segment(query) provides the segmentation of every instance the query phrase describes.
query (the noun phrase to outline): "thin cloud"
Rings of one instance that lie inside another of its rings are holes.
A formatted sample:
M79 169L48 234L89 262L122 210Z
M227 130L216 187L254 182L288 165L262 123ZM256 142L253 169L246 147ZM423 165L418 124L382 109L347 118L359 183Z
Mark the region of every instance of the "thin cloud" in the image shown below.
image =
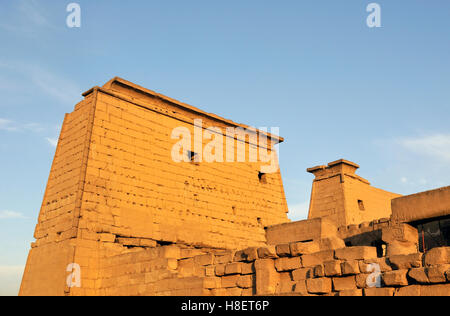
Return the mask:
M407 138L398 140L398 142L403 148L420 155L427 156L434 159L446 162L450 162L450 134L436 134L432 135L414 138Z
M45 138L49 144L53 147L57 147L58 139L54 138L45 137L47 138Z
M0 119L0 130L2 130L10 132L28 132L39 133L44 131L47 129L38 123L20 123L9 119L1 118Z
M1 211L0 212L0 219L26 219L28 218L21 213L13 211L5 210Z
M13 121L1 118L0 119L0 130L8 131L10 132L17 131L17 127L15 125Z
M10 61L0 60L0 68L5 72L10 72L15 75L14 78L16 78L13 84L18 87L33 86L43 93L65 105L71 105L80 99L81 89L73 82L63 76L59 75L36 64L24 62Z
M25 267L24 265L16 265L12 266L0 266L0 296L17 296L19 291L20 285Z
M48 17L48 14L45 10L45 6L40 1L34 0L17 0L8 12L4 11L2 13L0 27L4 30L30 36L38 32L43 30L56 29L55 25L53 25Z
M305 203L300 203L292 205L289 206L289 213L288 213L290 220L296 220L294 221L307 219L309 211L309 202L303 202Z

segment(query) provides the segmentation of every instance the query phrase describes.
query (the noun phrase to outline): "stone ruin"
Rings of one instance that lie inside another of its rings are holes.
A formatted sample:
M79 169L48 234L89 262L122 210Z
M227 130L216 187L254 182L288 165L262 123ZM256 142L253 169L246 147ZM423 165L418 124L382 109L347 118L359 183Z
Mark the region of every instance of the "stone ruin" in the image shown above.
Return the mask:
M227 128L245 129L251 132L243 138L228 137L232 146L224 149L234 157L234 149L244 145L246 154L263 146L250 134L260 132L172 99L119 78L114 78L102 87L95 87L83 94L84 99L65 117L34 235L36 240L31 246L19 294L60 296L105 295L249 296L258 295L341 296L407 296L450 295L450 186L405 197L372 187L369 182L355 173L359 166L347 160L340 160L308 169L314 176L308 220L290 223L280 172L261 173L262 161L219 162L201 163L192 158L197 154L195 147L184 153L189 157L181 162L175 162L170 155L176 141L171 136L173 129L181 126L195 134L195 120L201 118L205 127L216 126L215 132L224 135ZM284 140L280 137L266 133L271 140L263 147L268 153L275 154L274 145Z

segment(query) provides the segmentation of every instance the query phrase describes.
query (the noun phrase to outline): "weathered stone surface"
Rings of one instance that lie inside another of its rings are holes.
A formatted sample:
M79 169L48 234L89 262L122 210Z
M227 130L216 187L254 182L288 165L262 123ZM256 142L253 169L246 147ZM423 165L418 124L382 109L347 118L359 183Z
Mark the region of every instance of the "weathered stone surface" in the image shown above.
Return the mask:
M329 277L332 276L340 276L342 273L341 269L341 265L342 261L338 260L334 260L332 261L328 261L324 263L324 270L325 276Z
M242 263L240 262L236 262L232 263L226 264L225 269L225 275L240 274L241 274L242 270Z
M397 198L392 200L392 220L395 222L402 222L404 223L417 221L429 218L434 218L448 215L449 210L448 205L450 205L450 187L444 187L438 189L415 194Z
M345 241L337 237L329 237L327 238L323 238L319 240L318 239L319 249L318 251L333 250L340 249L345 247Z
M356 290L357 289L355 276L350 276L346 277L336 277L332 278L333 282L333 287L334 291L354 290Z
M363 291L360 289L353 289L351 290L344 290L339 292L339 296L348 297L356 297L363 296Z
M413 268L415 269L410 269L408 273L408 276L417 282L422 284L426 284L430 283L427 274L425 270L425 268Z
M382 240L388 244L399 241L400 242L410 242L414 244L418 244L418 232L416 228L411 226L407 224L398 224L398 225L386 227L382 229Z
M337 259L346 260L361 260L368 259L377 258L377 254L376 247L370 247L361 246L357 247L349 247L335 250L335 256Z
M341 269L342 273L344 276L349 275L355 275L360 273L359 262L360 261L355 260L351 260L349 261L345 261L341 263Z
M280 277L275 268L274 260L270 259L260 259L255 261L256 281L256 295L266 295L275 294Z
M323 265L318 265L313 268L314 273L313 271L314 278L315 277L323 277L325 276L325 272L324 267Z
M446 284L426 285L421 286L420 291L421 296L450 296L450 284L448 283Z
M290 256L291 251L290 248L290 244L280 244L276 246L276 254L280 257L286 257Z
M314 274L314 269L312 268L302 268L300 269L299 269L292 271L292 277L294 281L305 280L309 278L313 278Z
M241 273L244 275L252 274L255 273L255 269L253 261L252 263L242 263L241 266Z
M240 276L237 282L237 286L241 288L251 288L254 286L255 278L253 275L243 275L241 276Z
M421 290L420 292L421 286L419 285L410 285L412 286L401 287L396 290L395 296L421 296Z
M330 250L326 250L328 251L323 251L311 254L303 255L301 258L303 267L313 267L317 265L322 265L325 261L329 261L334 260L334 251Z
M364 295L367 296L394 296L395 290L395 288L365 288L364 291Z
M290 271L298 269L302 267L301 258L299 257L294 257L290 258L280 258L275 260L275 264L276 270L280 272L285 271Z
M257 258L258 260L258 248L254 247L251 247L246 249L238 251L235 254L234 261L240 262L241 261L247 261L245 262L255 261Z
M330 278L319 278L315 279L307 279L306 282L308 292L312 294L326 294L331 292L332 290L332 282Z
M218 277L206 277L204 280L204 288L209 289L213 289L220 288L222 285L222 279Z
M260 259L275 258L277 257L276 248L275 246L268 246L266 247L262 247L257 249L258 256Z
M372 264L376 264L379 268L381 273L382 272L392 271L392 269L389 262L386 258L374 258L376 259L371 259L360 261L359 262L360 271L364 273L367 272L373 272L373 269L369 269Z
M447 280L446 276L446 272L450 269L450 264L445 264L447 265L438 265L426 268L426 273L428 277L428 280L432 283L445 283Z
M388 258L390 264L393 269L398 270L403 269L418 268L422 266L422 254L420 253L416 253L414 254L406 255L392 256Z
M239 275L231 275L227 276L223 276L221 279L222 284L221 284L223 288L231 288L236 287L240 277Z
M407 255L414 254L418 252L418 246L416 243L399 241L393 241L393 242L387 245L387 250L386 255L389 257L403 255Z
M408 282L407 278L408 270L406 269L402 269L404 270L397 270L383 273L383 281L385 285L389 287L392 286L396 287L399 286L407 286Z
M290 252L291 256L299 256L301 255L314 253L320 251L319 243L313 241L311 242L299 242L291 243L290 246Z
M438 248L434 248L425 253L424 259L425 263L425 266L430 266L442 264L450 264L450 247L442 247Z
M306 285L306 281L304 280L300 281L295 282L293 290L294 293L301 295L307 295L308 293L307 287Z
M337 234L336 226L328 220L320 218L312 219L288 223L268 227L266 231L267 242L271 245L279 245L279 244L313 240L329 237L335 237Z

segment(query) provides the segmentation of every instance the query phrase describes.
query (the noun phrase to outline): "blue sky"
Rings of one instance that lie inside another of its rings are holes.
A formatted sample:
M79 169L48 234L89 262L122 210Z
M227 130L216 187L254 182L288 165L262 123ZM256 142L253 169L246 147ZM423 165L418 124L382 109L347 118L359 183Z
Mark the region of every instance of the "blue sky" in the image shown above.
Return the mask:
M117 76L235 121L259 127L280 127L280 133L286 140L280 147L280 164L292 220L306 218L312 177L305 168L343 158L352 160L362 165L358 173L380 187L403 195L447 185L450 174L450 2L446 0L375 1L381 5L382 28L368 28L366 7L371 1L358 0L270 1L257 0L235 1L156 1L80 0L82 28L68 28L66 6L72 1L4 0L0 3L0 247L0 295L16 294L40 207L61 123L66 112L71 112L83 91Z

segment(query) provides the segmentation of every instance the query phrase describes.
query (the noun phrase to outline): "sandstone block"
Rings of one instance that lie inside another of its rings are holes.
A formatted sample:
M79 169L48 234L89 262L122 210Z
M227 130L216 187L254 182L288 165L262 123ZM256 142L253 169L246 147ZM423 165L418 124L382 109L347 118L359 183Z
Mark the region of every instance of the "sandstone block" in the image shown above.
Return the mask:
M284 294L288 294L294 291L295 282L293 281L287 280L289 281L280 282L278 285L277 290L276 292L282 295Z
M299 269L292 271L292 279L295 281L305 280L309 278L313 278L314 274L313 272L313 268L302 268L300 269Z
M319 245L320 251L331 250L341 249L346 247L345 244L344 240L341 239L337 237L330 237L326 238L323 238L318 241Z
M442 264L450 264L450 247L441 247L437 248L434 248L425 253L425 259L424 257L425 266L430 266Z
M306 295L308 294L307 285L306 287L306 282L304 279L303 281L299 281L295 282L293 290L294 293L301 295Z
M309 254L317 252L321 251L320 250L319 244L316 242L313 241L309 242L299 242L291 243L290 246L290 252L291 256L299 256L305 254Z
M241 274L246 275L250 274L254 274L255 272L254 264L253 262L251 263L242 263L241 266Z
M165 246L161 247L160 252L161 257L166 258L176 259L180 259L181 257L181 250L179 247L171 245L172 246Z
M217 253L215 256L214 260L214 264L224 264L232 262L234 258L235 254L234 252L230 251L224 251L226 252Z
M105 242L114 243L116 238L116 235L113 234L101 233L99 237L99 239L101 242Z
M448 282L447 284L427 285L421 286L420 292L422 297L423 296L439 296L441 297L446 296L450 296L450 285Z
M394 241L387 245L387 250L386 255L389 257L401 255L405 255L414 254L418 252L418 246L416 243L399 241Z
M335 256L337 259L346 260L360 260L377 258L377 254L376 247L356 246L358 247L349 247L335 250Z
M207 289L213 289L220 288L222 283L222 282L221 278L217 277L206 277L204 280L204 282L203 287Z
M341 263L341 267L342 275L355 275L360 273L359 262L360 261L355 260L351 260L349 261L345 261Z
M422 266L422 254L420 253L416 253L414 254L406 255L392 256L388 258L390 264L393 269L398 270L403 269L418 268Z
M225 266L227 265L223 264L217 264L215 268L215 272L217 276L221 276L225 275Z
M256 295L266 295L275 294L277 286L279 280L279 276L275 268L274 260L270 259L260 259L255 261L256 281Z
M221 286L224 288L231 288L236 287L240 277L239 275L230 275L228 276L223 276L221 279Z
M359 265L360 271L364 273L367 272L373 272L373 264L376 264L379 268L380 272L383 272L392 271L392 269L387 258L375 258L373 259L369 259L361 261L359 261Z
M255 261L257 258L258 260L258 248L254 247L253 247L242 250L238 251L237 251L234 258L234 261L244 261L248 262Z
M357 290L356 281L356 280L355 276L349 276L347 277L336 277L332 278L333 282L333 287L334 291L354 290Z
M365 288L364 291L364 295L367 296L394 296L395 290L395 288Z
M238 287L241 288L252 288L254 285L255 278L251 275L243 275L241 276L240 276L237 282Z
M341 269L341 265L342 261L338 260L334 260L332 261L328 261L324 263L324 270L325 276L340 276L342 273Z
M397 241L404 242L409 242L414 244L418 244L418 230L410 225L406 224L401 224L393 226L382 228L382 239L385 243L389 244Z
M326 219L316 218L312 219L294 222L268 227L266 231L266 235L268 244L275 245L294 242L313 240L329 237L333 237L337 236L337 228L332 222Z
M369 278L370 274L366 273L368 274L361 273L363 274L357 274L355 279L357 288L361 289L368 288L367 279Z
M205 255L201 255L194 257L194 259L195 263L200 265L203 266L212 265L214 262L214 255L212 254L203 254Z
M325 261L329 261L334 260L334 251L330 250L326 250L328 251L323 251L311 254L309 254L301 256L302 262L303 267L313 267L317 265L322 265Z
M315 278L321 277L325 277L325 270L323 265L318 265L314 267L313 270L314 271L313 274Z
M240 262L236 262L232 263L226 264L225 269L225 275L240 274L241 274L242 270L242 263Z
M332 282L330 278L319 278L315 279L307 279L306 282L308 293L315 294L326 294L331 292L332 290Z
M348 297L354 297L354 296L358 297L363 296L363 293L361 289L353 289L351 290L344 290L339 292L339 296Z
M408 273L408 276L413 279L417 282L422 284L426 284L430 283L427 274L425 270L425 268L412 268L414 269L410 269Z
M447 280L446 276L446 272L450 269L450 264L445 264L447 265L438 265L426 268L426 272L429 280L432 283L445 283Z
M281 244L276 246L276 254L280 257L286 257L290 256L290 245L288 244Z
M242 289L237 287L233 287L235 288L229 288L225 289L227 290L227 296L232 296L230 297L237 296L241 296L242 294Z
M277 271L279 272L286 271L290 271L298 269L302 267L301 261L301 257L295 257L291 258L280 258L275 260L275 266Z
M258 256L260 259L275 258L277 257L276 248L275 246L268 246L266 247L262 247L257 249Z
M412 286L401 287L396 290L395 296L404 296L408 297L415 296L413 297L421 296L420 291L421 286L419 285L410 285Z
M383 280L385 285L389 287L392 286L396 287L401 286L407 286L408 282L407 278L408 270L406 269L402 269L404 270L397 270L383 273Z

